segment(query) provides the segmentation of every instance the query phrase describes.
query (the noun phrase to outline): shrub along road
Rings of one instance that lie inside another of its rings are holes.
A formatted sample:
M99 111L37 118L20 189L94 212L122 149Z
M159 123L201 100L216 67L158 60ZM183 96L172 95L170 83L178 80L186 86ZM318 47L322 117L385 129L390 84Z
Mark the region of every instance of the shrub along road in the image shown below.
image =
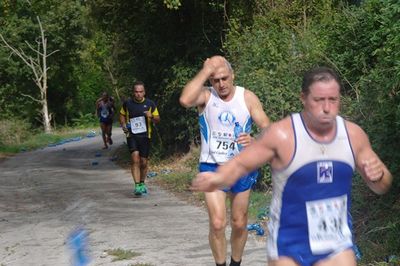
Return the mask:
M117 166L112 159L116 146L124 144L124 136L114 129L114 144L109 150L102 150L101 136L85 138L31 152L24 152L0 162L0 265L71 265L73 261L72 251L67 237L77 228L83 228L87 234L86 253L90 259L90 265L133 265L141 263L148 265L214 265L208 242L208 221L207 212L201 207L190 205L154 184L150 182L148 196L137 198L132 196L132 181L130 172ZM242 265L265 265L265 243L256 239L254 234L249 234ZM106 252L115 249L137 251L140 255L130 259L113 261L115 257Z

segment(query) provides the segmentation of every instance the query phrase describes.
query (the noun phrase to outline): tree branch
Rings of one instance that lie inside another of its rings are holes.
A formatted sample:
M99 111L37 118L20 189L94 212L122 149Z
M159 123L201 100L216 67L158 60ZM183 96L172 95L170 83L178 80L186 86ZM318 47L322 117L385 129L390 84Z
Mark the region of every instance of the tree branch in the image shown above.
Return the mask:
M32 100L36 102L41 103L41 100L33 97L33 96L22 93L20 93L21 95L31 99Z

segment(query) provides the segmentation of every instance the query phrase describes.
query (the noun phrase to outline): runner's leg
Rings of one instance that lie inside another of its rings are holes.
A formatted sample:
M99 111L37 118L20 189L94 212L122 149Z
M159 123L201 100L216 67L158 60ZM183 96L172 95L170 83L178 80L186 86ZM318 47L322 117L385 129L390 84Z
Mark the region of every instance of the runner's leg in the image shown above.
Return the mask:
M103 149L104 148L106 149L108 148L107 141L107 133L106 135L107 129L107 125L104 123L100 123L101 132L104 145Z
M270 266L301 266L301 265L295 262L292 258L286 257L281 257L277 260L269 260L267 265Z
M148 168L148 159L143 157L140 157L140 181L145 182L146 176L147 176Z
M231 225L232 229L231 238L232 258L237 262L241 261L248 234L247 226L248 218L248 208L250 192L250 189L243 192L232 194L230 195L231 201Z
M108 144L111 145L113 144L112 137L111 139L112 133L112 120L111 122L107 124L106 133L107 131L107 136Z
M133 179L136 185L140 183L140 160L139 151L133 151L131 154L131 171Z
M320 261L315 264L315 266L334 266L338 265L345 266L355 266L357 265L355 255L352 249L347 249L326 259Z
M226 197L226 193L222 191L218 190L213 192L205 192L205 199L208 211L209 217L209 243L216 263L223 264L226 260L226 250L227 244L226 242L225 231L227 223L226 205L225 203Z

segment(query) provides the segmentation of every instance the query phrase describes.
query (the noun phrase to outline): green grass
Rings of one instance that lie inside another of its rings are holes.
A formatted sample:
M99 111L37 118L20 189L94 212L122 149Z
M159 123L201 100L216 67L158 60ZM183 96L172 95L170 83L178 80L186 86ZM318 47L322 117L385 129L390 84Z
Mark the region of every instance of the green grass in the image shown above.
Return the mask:
M393 188L386 194L381 196L374 194L366 185L357 174L353 180L352 208L351 212L353 216L353 221L356 243L363 255L359 265L364 266L387 265L389 266L400 265L400 241L399 237L400 233L400 201L397 194L392 192L397 190Z
M89 128L85 129L80 129L64 128L66 129L59 130L48 134L44 133L32 134L25 137L18 143L4 144L0 144L0 153L13 154L23 151L27 151L34 150L40 148L45 147L50 144L56 143L70 138L79 137L85 137L91 130L95 130L98 134L98 129Z
M252 191L249 202L249 220L254 221L263 221L267 219L268 219L269 211L269 206L271 199L271 193L267 192L264 192Z
M140 253L129 250L125 250L120 248L115 249L105 250L105 252L109 255L116 257L111 260L113 261L128 260L141 255Z

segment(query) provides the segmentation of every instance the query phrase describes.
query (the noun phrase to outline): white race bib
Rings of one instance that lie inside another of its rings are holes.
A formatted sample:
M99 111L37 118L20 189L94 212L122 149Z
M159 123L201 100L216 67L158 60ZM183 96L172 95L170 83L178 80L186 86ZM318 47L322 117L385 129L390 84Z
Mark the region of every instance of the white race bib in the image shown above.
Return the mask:
M348 226L347 215L347 195L337 197L306 202L307 218L308 222L309 240L311 250L313 254L322 254L334 251L336 248L344 243L351 245L352 241L351 232Z
M210 144L210 148L211 152L216 160L220 162L224 162L228 160L237 154L234 138L233 134L229 132L216 131L212 131L211 133Z
M100 117L107 118L109 116L109 112L107 108L108 107L103 106L101 109L100 115L102 116Z
M133 134L137 134L142 133L147 131L146 120L144 116L139 116L141 117L135 117L130 119L131 131Z

